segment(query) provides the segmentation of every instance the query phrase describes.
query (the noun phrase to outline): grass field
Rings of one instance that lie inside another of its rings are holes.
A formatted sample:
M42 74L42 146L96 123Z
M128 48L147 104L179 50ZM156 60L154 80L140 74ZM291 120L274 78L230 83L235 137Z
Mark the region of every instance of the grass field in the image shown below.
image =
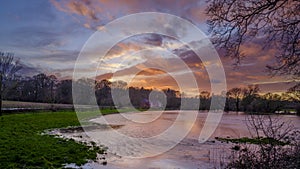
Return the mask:
M67 111L63 111L59 112L49 112L33 113L15 114L5 115L0 117L0 169L9 168L58 168L63 167L63 164L74 163L78 165L86 163L88 159L95 160L96 158L96 153L103 153L103 150L98 148L93 148L76 142L72 140L65 140L47 135L41 135L42 132L47 129L67 127L70 126L78 126L79 123L75 112Z
M73 108L73 105L71 104L59 104L41 103L28 102L12 101L3 101L2 106L4 109L15 108L35 109L49 109L53 108L64 109L69 109Z
M104 153L103 149L99 147L93 147L82 143L78 143L73 140L66 140L52 136L42 134L45 130L57 128L63 128L71 126L79 126L80 124L78 119L86 121L97 116L121 112L133 111L133 109L122 109L117 111L116 109L101 109L101 113L98 111L89 111L77 113L77 114L73 111L60 111L54 112L50 111L46 112L45 110L50 109L51 105L59 108L60 109L67 109L73 106L71 105L57 104L24 102L12 101L3 101L3 107L8 109L13 108L23 108L36 111L26 112L18 114L12 113L7 113L0 117L0 169L11 168L61 168L66 164L75 163L79 166L85 163L89 160L95 160L97 156L97 153ZM37 111L36 109L45 111ZM141 108L140 111L144 111Z

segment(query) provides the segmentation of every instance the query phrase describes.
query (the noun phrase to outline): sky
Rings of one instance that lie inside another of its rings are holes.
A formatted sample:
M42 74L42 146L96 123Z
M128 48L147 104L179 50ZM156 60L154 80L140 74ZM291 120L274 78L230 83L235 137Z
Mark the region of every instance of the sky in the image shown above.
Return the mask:
M125 35L122 24L113 30L108 28L107 24L123 16L143 12L158 12L171 14L187 20L204 32L205 37L209 39L208 28L206 24L207 17L205 13L206 1L202 0L177 1L173 0L156 0L150 1L142 0L48 0L2 0L0 7L0 18L1 22L0 33L0 51L15 53L15 58L19 58L23 66L22 74L29 76L39 73L53 74L62 79L72 78L75 64L82 76L87 77L96 72L97 78L112 78L112 80L122 80L133 86L162 89L163 88L178 88L178 81L185 80L185 84L189 84L188 73L192 71L200 90L211 90L211 84L220 79L210 79L206 70L211 64L207 61L200 60L193 50L187 45L173 37L157 34L140 34L125 38L113 45L105 56L99 56L99 51L104 49L111 39L107 37L99 40L96 44L100 46L90 54L82 52L88 45L95 33L100 32L112 33L121 32ZM293 85L292 78L278 75L271 77L265 66L275 62L274 57L276 53L274 49L262 49L260 42L250 43L242 46L243 53L247 55L238 66L234 66L235 60L229 57L225 57L222 52L218 50L224 71L228 88L258 84L263 92L281 92ZM143 21L132 23L132 29L143 28ZM172 30L184 32L185 30L179 24L170 28ZM188 91L192 96L195 87ZM165 23L157 21L156 26ZM77 60L81 54L81 59ZM194 32L195 36L199 35Z

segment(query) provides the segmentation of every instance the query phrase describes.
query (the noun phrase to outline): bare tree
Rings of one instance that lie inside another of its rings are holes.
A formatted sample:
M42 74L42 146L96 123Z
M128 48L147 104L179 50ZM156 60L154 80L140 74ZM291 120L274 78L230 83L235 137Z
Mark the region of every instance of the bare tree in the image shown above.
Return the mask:
M262 98L261 102L263 110L266 113L274 113L279 110L283 108L284 106L283 101L282 103L282 99L280 95L275 93L267 93L263 95Z
M200 110L209 110L210 104L210 94L211 96L210 92L206 91L201 91L199 96L200 102Z
M233 161L228 164L227 168L240 168L259 169L292 168L299 168L300 164L299 162L300 158L299 147L299 131L294 128L290 121L285 121L280 118L280 116L260 115L251 115L247 116L246 123L250 132L252 140L256 140L256 144L245 144L238 150L239 154Z
M248 87L243 89L242 90L243 93L242 104L244 111L252 111L252 107L253 108L251 104L255 99L256 98L257 98L259 90L260 90L258 86L259 85L248 85Z
M289 96L290 101L296 102L295 103L296 105L295 106L297 115L300 115L300 83L291 88L289 90L287 93Z
M288 94L290 94L290 96L293 101L297 101L300 102L300 84L297 85L293 87L288 90Z
M55 75L51 75L47 78L49 78L49 82L50 94L50 102L53 103L55 102L55 96L54 98L55 94L55 91L58 81L56 76Z
M241 99L242 99L243 95L243 90L240 88L234 88L230 89L227 93L227 95L230 99L231 98L235 100L235 105L237 113L239 110L240 112L240 107L239 107Z
M14 57L12 53L8 53L0 52L0 117L2 114L2 107L3 89L4 91L3 84L6 82L14 78L17 71L21 69L19 62L14 60Z
M300 34L300 0L250 0L246 1L234 0L211 0L207 8L207 13L209 17L208 24L213 37L213 41L217 46L226 50L228 56L231 56L237 59L237 63L239 63L240 58L244 56L241 46L251 41L255 42L259 41L266 48L271 48L277 50L278 55L275 56L278 61L276 65L267 66L272 72L293 75L298 78L300 75L300 42L299 38Z

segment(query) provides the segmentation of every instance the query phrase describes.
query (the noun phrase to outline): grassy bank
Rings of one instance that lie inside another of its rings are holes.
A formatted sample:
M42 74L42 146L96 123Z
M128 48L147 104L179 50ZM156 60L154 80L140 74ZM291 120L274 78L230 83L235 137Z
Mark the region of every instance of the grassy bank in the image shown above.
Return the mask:
M277 140L273 138L250 138L246 137L238 138L229 138L215 137L216 140L223 142L229 143L229 142L237 144L241 143L256 144L268 144L279 145L283 146L289 144L288 142L284 142Z
M47 135L41 135L42 132L47 129L67 127L68 126L78 126L79 123L75 112L44 112L42 113L33 113L17 114L5 115L0 117L0 168L58 168L63 166L63 164L72 163L79 165L86 163L88 159L96 160L96 153L98 152L102 153L103 151L99 149L93 149L85 145L77 143L72 140L65 140Z
M32 109L49 109L53 108L62 109L69 109L73 108L73 105L71 104L60 104L42 103L30 102L12 101L3 101L2 106L4 109L15 108Z

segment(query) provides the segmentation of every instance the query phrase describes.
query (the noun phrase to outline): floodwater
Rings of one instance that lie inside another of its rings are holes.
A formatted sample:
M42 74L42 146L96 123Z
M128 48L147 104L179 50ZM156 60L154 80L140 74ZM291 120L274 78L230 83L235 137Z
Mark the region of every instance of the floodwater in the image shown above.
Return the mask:
M92 127L85 128L85 132L78 130L75 132L65 132L57 130L49 134L57 134L67 138L72 138L78 141L94 141L98 144L104 145L108 147L108 153L105 157L108 165L103 166L101 161L97 162L92 162L80 167L87 168L121 169L125 168L136 169L176 169L180 168L184 169L211 168L219 168L229 160L232 145L216 141L215 137L224 137L237 138L250 136L248 130L246 123L247 116L242 113L224 113L220 122L216 130L207 141L203 143L199 143L198 138L208 114L207 112L201 112L197 113L195 122L188 120L177 123L175 122L179 115L178 111L165 111L161 114L154 111L149 112L129 113L125 117L134 117L139 123L131 121L125 118L120 114L112 114L89 120L95 124L109 124L109 127L103 125L99 125ZM176 144L168 151L160 153L165 147L170 148L169 143L174 144L169 139L157 139L150 141L133 141L122 138L116 136L116 132L129 137L139 139L155 137L162 133L166 132L169 127L176 125L176 130L185 132L185 129L190 129L186 136L183 140ZM281 115L280 118L284 121L293 124L295 128L300 129L300 117L293 115ZM187 115L191 112L188 111L180 112ZM67 167L76 167L71 164ZM140 156L145 158L137 158Z

